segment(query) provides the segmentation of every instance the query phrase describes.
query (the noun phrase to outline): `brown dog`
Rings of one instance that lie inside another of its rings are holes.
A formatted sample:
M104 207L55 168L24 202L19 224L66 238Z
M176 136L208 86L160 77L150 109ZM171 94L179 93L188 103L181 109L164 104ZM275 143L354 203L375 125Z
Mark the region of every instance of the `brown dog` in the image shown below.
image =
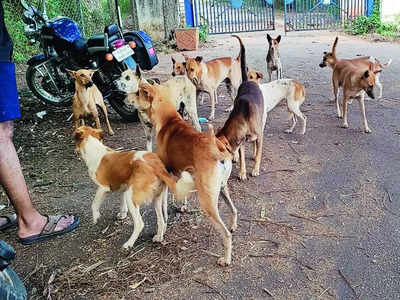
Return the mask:
M236 59L229 57L219 58L204 62L202 56L198 56L195 58L190 58L184 54L186 65L186 74L190 80L194 83L198 91L203 91L209 94L211 101L211 112L209 118L212 121L215 117L215 105L217 102L217 87L224 81L226 82L232 98L234 99L241 82L240 71L240 53ZM233 104L232 106L225 111L231 111L233 108Z
M98 105L103 111L107 126L109 134L114 136L114 133L111 127L108 119L108 115L107 111L102 94L92 81L92 77L96 70L91 70L81 69L77 71L68 70L71 77L75 79L75 93L73 97L73 101L72 108L74 120L74 126L76 130L80 125L84 125L84 117L92 117L96 124L96 129L101 129L99 117L96 105Z
M266 59L267 65L267 70L269 77L269 81L273 80L272 79L272 74L275 70L277 73L277 79L281 79L282 77L282 66L279 51L279 44L281 40L281 36L280 35L275 39L274 39L268 34L267 33L267 38L269 46L267 55Z
M156 210L158 228L157 233L153 238L153 242L161 242L167 226L168 213L167 212L167 201L168 187L177 198L181 200L194 188L194 183L191 176L188 172L181 172L181 178L177 181L172 178L159 158L155 153L143 151L131 151L119 152L109 148L102 144L102 131L86 126L82 126L74 131L74 137L78 151L88 167L89 175L98 187L92 206L93 221L95 225L100 217L99 209L105 197L108 192L122 192L122 194L119 218L126 218L128 209L134 222L134 230L130 238L123 246L125 249L133 246L144 226L142 218L139 210L141 205L153 202Z
M255 162L251 175L255 177L259 175L262 154L263 134L266 118L266 114L264 110L264 101L262 92L259 87L258 83L251 81L247 81L248 69L246 68L245 49L240 37L234 36L239 40L241 47L241 63L242 83L239 88L237 96L234 101L234 107L228 119L224 125L217 133L217 139L218 137L233 154L239 148L240 160L240 173L239 178L243 180L247 179L245 161L245 148L244 141L254 142L255 146L255 150L254 154Z
M335 67L332 78L334 87L343 86L343 100L342 104L343 116L343 122L341 127L348 128L347 115L347 102L351 99L356 99L360 102L360 107L363 120L365 133L372 133L368 125L366 117L364 99L365 93L374 100L375 77L377 72L376 70L375 72L372 65L368 68L361 69L353 65L348 65L342 68L338 67ZM337 114L340 119L342 115L339 105L339 102L336 98Z
M224 242L225 255L218 260L218 264L227 265L231 264L232 234L225 226L218 212L218 197L222 185L224 198L232 212L232 231L237 228L237 212L230 198L227 188L227 183L231 170L232 165L231 161L232 155L226 148L215 136L210 124L210 133L201 133L197 131L183 120L176 110L170 95L168 89L160 85L153 86L143 82L139 87L139 96L136 100L136 106L143 112L147 114L155 129L157 142L157 153L168 169L176 173L186 170L193 175L200 205L207 216L218 232L222 235Z
M318 65L322 68L329 66L332 70L336 67L342 68L351 65L357 68L368 68L372 65L374 72L378 72L375 77L375 83L379 88L380 90L378 99L382 98L383 92L383 87L379 79L380 75L384 68L388 67L391 64L392 60L391 58L387 63L383 64L378 60L370 56L359 57L352 59L341 59L336 56L336 50L338 42L338 37L336 37L332 48L332 52L324 52L322 62ZM334 98L333 101L336 101L338 90L337 88L333 87Z

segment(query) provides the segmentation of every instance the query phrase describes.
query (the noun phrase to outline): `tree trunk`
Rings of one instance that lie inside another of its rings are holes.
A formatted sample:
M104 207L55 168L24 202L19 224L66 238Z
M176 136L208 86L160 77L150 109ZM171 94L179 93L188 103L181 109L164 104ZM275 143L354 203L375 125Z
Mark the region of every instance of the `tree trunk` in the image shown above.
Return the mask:
M163 0L162 3L163 12L164 26L164 37L165 39L169 39L171 38L171 34L174 30L179 24L179 15L178 17L179 7L178 0Z

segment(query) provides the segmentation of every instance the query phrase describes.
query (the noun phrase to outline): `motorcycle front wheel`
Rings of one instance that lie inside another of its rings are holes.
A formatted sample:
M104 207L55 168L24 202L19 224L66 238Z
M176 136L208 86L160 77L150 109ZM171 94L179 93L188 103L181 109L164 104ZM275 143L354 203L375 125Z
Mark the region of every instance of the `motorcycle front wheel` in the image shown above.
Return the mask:
M49 63L38 62L29 66L26 73L26 79L28 86L35 96L47 104L54 106L61 107L70 106L72 102L72 97L74 93L74 87L67 74L63 73L56 67L50 65Z
M135 109L133 105L127 105L124 100L125 100L126 96L124 93L122 93L114 91L107 98L108 101L114 110L126 121L131 122L135 122L139 121L138 115L138 111Z

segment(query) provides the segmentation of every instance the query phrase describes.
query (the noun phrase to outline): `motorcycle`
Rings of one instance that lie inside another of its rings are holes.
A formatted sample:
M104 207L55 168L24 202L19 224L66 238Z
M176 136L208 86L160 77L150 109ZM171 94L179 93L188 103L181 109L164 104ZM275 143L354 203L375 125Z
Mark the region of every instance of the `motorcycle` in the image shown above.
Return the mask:
M23 21L25 25L24 31L30 45L38 42L43 53L32 57L27 61L28 67L26 74L26 79L28 86L35 96L46 103L55 106L70 106L75 87L72 78L67 74L68 69L76 70L84 68L97 70L93 76L93 81L106 99L118 114L127 121L138 121L137 109L125 103L126 94L118 90L115 84L122 72L128 69L135 69L138 64L142 70L151 70L159 61L151 39L145 32L141 31L122 32L122 25L118 3L119 0L115 0L118 24L105 25L104 33L95 35L85 40L81 29L75 21L66 17L57 17L49 20L46 13L45 0L40 0L39 9L21 0L21 4L25 10L23 14Z

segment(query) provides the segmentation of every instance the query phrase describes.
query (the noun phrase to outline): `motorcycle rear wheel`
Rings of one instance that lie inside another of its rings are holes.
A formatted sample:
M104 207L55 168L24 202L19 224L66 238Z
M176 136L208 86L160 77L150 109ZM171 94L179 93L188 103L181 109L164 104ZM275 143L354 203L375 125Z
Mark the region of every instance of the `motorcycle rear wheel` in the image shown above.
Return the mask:
M58 107L63 107L70 106L72 102L72 97L74 93L74 90L67 87L63 87L65 88L59 92L55 90L51 90L51 81L50 76L46 74L43 76L36 67L43 62L38 62L29 66L26 73L26 79L28 86L35 96L47 104ZM66 80L68 80L66 73L59 76L65 77ZM47 85L47 89L46 89L44 85Z
M117 92L113 92L107 99L110 104L112 107L122 118L123 119L128 122L135 122L139 121L138 114L138 112L133 106L125 104L125 99L126 95L122 93Z

